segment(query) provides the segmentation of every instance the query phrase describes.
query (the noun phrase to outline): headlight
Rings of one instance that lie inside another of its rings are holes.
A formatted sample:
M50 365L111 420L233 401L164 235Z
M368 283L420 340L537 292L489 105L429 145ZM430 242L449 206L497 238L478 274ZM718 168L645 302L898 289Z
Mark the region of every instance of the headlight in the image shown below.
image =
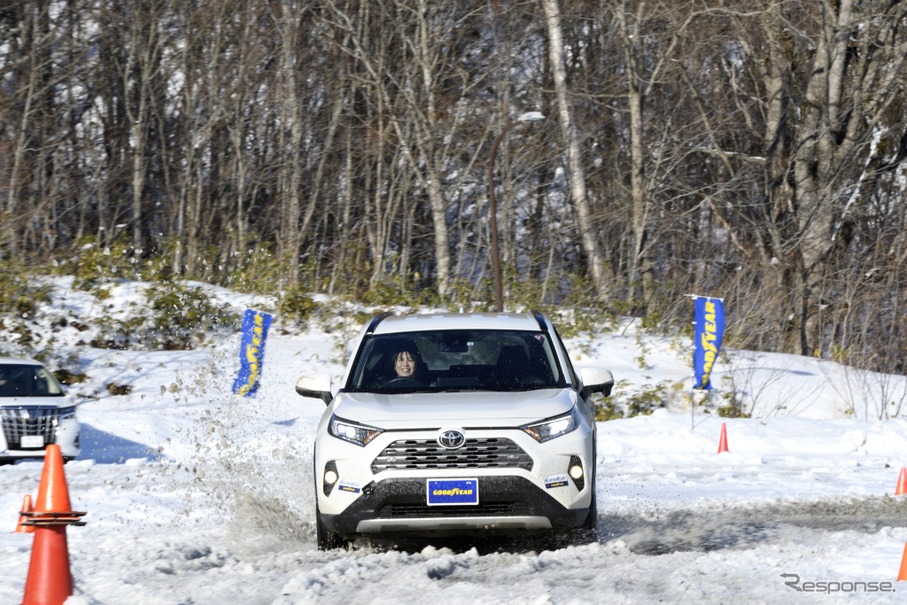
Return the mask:
M571 411L566 414L549 419L536 423L519 427L532 437L541 443L558 437L568 433L576 429L579 423L576 414L575 406Z
M70 419L75 417L76 413L76 407L70 407L62 408L58 411L60 419Z
M328 431L331 435L338 438L360 446L365 446L377 436L383 432L383 430L368 426L359 424L344 420L335 416L332 416L329 424Z

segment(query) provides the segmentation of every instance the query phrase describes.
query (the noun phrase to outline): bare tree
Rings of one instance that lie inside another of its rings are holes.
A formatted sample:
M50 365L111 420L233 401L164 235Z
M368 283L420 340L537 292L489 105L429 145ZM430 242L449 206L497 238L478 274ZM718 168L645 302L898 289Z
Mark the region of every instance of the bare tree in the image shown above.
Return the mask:
M539 110L552 118L502 139L495 171L506 286L522 302L589 302L605 313L629 313L666 324L687 324L689 291L724 296L730 304L734 345L820 355L870 369L904 371L907 246L907 118L902 101L907 80L907 5L885 0L842 0L832 3L725 0L691 5L659 0L502 2L403 0L275 0L264 3L145 0L16 0L0 8L0 261L15 258L41 263L80 257L85 237L142 250L135 265L166 249L174 273L250 289L298 284L318 290L399 297L429 287L447 299L488 302L490 245L485 164L491 144L516 114Z
M577 210L581 242L588 259L590 274L600 297L604 298L607 293L607 286L604 259L598 243L586 192L586 180L579 138L567 96L565 64L563 56L564 44L561 32L560 13L557 0L541 0L547 26L548 36L549 59L557 100L558 114L565 146L572 202Z
M27 240L34 239L36 226L34 206L40 199L40 191L36 191L50 167L45 164L49 155L47 147L53 134L48 128L47 120L53 115L54 101L52 90L55 84L51 58L52 39L50 31L50 1L44 0L31 4L14 5L10 9L16 19L16 25L7 25L12 31L6 42L17 57L17 63L9 66L8 79L15 84L15 96L4 104L5 129L13 135L5 147L12 157L4 171L5 183L1 190L5 193L3 209L3 241L12 256L19 256L29 244Z
M459 15L455 5L431 5L425 0L413 2L376 3L355 13L334 3L330 5L336 23L345 33L350 46L344 50L365 68L375 95L388 115L390 127L410 168L427 200L431 215L435 272L439 296L448 297L451 272L450 240L447 219L449 202L443 188L445 168L450 158L450 150L461 124L452 106L457 99L441 92L447 78L457 78L450 50L458 45L450 38L457 35L461 21L471 18L470 12ZM362 25L369 22L369 28L363 32ZM463 94L469 88L461 87Z

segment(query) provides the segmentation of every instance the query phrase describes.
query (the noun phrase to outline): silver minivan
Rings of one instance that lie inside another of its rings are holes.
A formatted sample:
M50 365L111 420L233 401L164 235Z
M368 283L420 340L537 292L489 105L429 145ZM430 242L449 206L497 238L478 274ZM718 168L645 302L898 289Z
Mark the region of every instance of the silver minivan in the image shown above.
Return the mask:
M0 421L2 428L0 435L0 464L7 463L20 459L43 458L47 445L58 444L65 462L80 454L80 426L76 416L76 406L66 394L64 387L41 363L31 359L0 357Z

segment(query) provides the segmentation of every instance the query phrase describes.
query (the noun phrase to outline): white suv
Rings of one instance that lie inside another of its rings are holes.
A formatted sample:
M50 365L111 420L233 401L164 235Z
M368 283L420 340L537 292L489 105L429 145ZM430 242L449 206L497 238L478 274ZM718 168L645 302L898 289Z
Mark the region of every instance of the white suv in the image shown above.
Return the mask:
M0 421L3 429L0 433L0 463L7 463L18 459L43 458L47 444L58 444L65 462L74 458L80 454L79 440L80 426L76 418L76 408L56 378L38 362L30 359L0 357Z
M591 393L609 395L614 381L609 369L587 369L578 375L552 323L542 314L488 314L379 315L364 327L357 340L341 385L335 388L329 375L300 377L295 389L300 395L322 399L328 406L318 427L314 455L317 542L320 549L342 547L358 537L374 538L495 531L510 534L533 530L583 541L595 539L596 519L595 479L596 475L595 424Z

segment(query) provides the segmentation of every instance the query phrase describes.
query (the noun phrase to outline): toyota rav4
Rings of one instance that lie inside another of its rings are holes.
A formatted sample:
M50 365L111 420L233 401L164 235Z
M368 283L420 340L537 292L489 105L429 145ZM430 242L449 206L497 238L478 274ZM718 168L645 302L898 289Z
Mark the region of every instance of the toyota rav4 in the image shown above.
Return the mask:
M314 452L315 511L317 542L320 549L343 547L354 539L494 532L512 534L533 531L584 541L596 539L596 431L591 394L598 392L608 397L614 382L610 370L599 368L576 371L554 326L542 313L475 314L379 315L363 328L356 341L341 384L334 386L329 375L300 377L295 388L300 395L323 400L327 405L317 430Z

